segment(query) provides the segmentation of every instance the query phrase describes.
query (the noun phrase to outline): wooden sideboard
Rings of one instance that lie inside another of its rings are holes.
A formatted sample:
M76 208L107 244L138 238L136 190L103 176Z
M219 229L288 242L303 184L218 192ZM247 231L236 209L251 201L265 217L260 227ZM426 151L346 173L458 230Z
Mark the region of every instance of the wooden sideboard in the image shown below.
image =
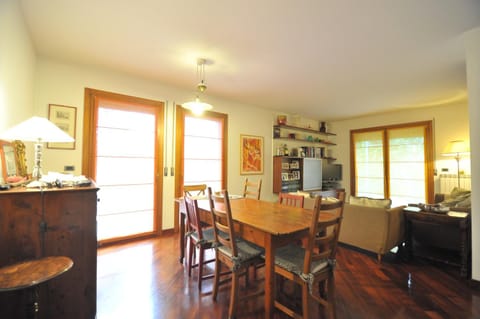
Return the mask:
M39 189L27 189L22 187L0 192L0 267L20 261L33 259L46 256L68 256L73 260L74 264L71 270L61 276L41 285L39 291L39 309L38 318L45 319L67 318L72 319L93 319L96 315L96 288L97 248L96 225L97 199L97 188L93 186L86 187ZM17 291L0 294L0 318L23 318L26 304L25 295L22 291Z
M415 256L427 258L436 261L460 267L460 276L465 278L470 275L471 252L471 228L470 213L459 212L466 216L452 216L448 214L443 214L421 211L419 212L409 211L407 207L404 211L406 225L406 240L407 256L409 259Z

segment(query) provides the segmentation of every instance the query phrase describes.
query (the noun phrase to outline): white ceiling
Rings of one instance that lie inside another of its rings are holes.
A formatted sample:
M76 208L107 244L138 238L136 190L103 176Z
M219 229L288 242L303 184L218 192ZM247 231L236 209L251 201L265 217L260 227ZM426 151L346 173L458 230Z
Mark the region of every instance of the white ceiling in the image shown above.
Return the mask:
M196 84L196 59L202 57L214 61L206 69L207 90L205 100L210 95L248 104L325 120L331 120L408 107L417 107L441 104L466 97L465 59L461 34L480 25L480 0L210 0L20 0L35 47L40 55L73 62L106 67L193 91Z

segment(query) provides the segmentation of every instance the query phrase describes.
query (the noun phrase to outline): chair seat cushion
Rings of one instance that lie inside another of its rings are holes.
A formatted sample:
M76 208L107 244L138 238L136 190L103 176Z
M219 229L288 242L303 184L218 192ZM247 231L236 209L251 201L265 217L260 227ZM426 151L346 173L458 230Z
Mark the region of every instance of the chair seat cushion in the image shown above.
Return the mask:
M303 273L303 269L305 254L305 249L298 245L290 244L290 245L282 247L276 250L275 259L275 264L283 268L288 271L293 273L305 279L310 275ZM313 261L312 262L310 274L315 274L323 270L329 265L329 261L326 259L321 260Z
M214 233L213 228L206 228L202 230L203 237L201 241L199 238L198 232L196 232L196 231L189 234L189 235L197 244L198 245L212 245L214 241Z
M254 259L260 257L264 254L264 250L261 248L251 243L241 239L237 239L236 246L237 244L237 253L238 253L236 257L234 257L230 248L222 245L218 246L217 249L219 252L229 257L232 261L234 265L232 271L236 271L245 264Z

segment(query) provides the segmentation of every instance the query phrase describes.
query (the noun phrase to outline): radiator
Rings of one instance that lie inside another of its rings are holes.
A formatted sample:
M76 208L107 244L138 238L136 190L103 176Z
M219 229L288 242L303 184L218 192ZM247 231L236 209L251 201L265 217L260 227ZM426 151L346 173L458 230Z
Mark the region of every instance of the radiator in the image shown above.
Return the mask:
M458 187L458 181L457 174L441 174L439 175L440 185L440 193L449 193L456 187ZM471 176L462 174L461 176L460 174L460 188L468 190L471 190Z

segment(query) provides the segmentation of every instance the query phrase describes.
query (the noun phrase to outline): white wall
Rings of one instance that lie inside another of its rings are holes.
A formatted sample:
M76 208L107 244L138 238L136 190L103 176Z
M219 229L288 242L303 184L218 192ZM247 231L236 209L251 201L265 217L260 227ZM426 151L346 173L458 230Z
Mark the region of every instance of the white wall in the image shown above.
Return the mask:
M434 124L435 167L440 174L441 168L447 168L450 174L456 174L457 170L456 165L456 161L452 158L447 158L440 155L447 145L449 141L461 139L469 141L469 117L467 101L452 104L425 108L417 108L409 110L400 111L368 116L334 122L330 123L331 131L337 133L336 141L337 146L332 148L333 152L333 157L337 158L336 163L343 164L343 181L342 186L346 188L347 194L350 194L350 130L372 127L405 123L433 120ZM461 167L468 175L470 172L470 160L468 158L461 161ZM436 178L435 185L435 191L439 193L439 184Z
M28 31L27 31L19 5L19 1L15 0L1 0L0 3L0 133L12 126L29 117L33 116L34 112L33 105L34 75L36 59L35 54Z
M174 102L178 104L193 98L191 91L179 89L163 85L155 81L137 78L121 73L96 67L77 65L55 61L45 58L39 58L35 84L35 114L47 117L49 104L59 104L77 107L76 150L64 150L44 149L44 171L63 171L64 165L75 165L75 174L81 174L83 112L85 87L86 87L161 101L167 101L170 109L168 116L169 123L173 123L171 108ZM271 140L274 115L272 111L257 108L214 98L209 96L208 100L214 107L214 111L228 114L228 188L230 193L237 194L241 192L241 187L244 177L239 175L240 164L239 151L240 134L264 136L264 175L250 178L263 178L262 193L262 199L272 200L272 167ZM164 186L163 229L173 228L175 215L173 211L174 177L168 175L164 180ZM173 125L169 124L169 141L166 146L167 158L166 166L171 167L172 146L171 142Z
M467 68L467 82L469 98L470 131L471 141L472 175L472 222L471 226L472 232L472 279L480 281L480 215L478 211L480 207L480 196L477 195L480 193L480 150L478 147L480 144L480 125L478 121L480 118L480 27L470 31L465 36Z

